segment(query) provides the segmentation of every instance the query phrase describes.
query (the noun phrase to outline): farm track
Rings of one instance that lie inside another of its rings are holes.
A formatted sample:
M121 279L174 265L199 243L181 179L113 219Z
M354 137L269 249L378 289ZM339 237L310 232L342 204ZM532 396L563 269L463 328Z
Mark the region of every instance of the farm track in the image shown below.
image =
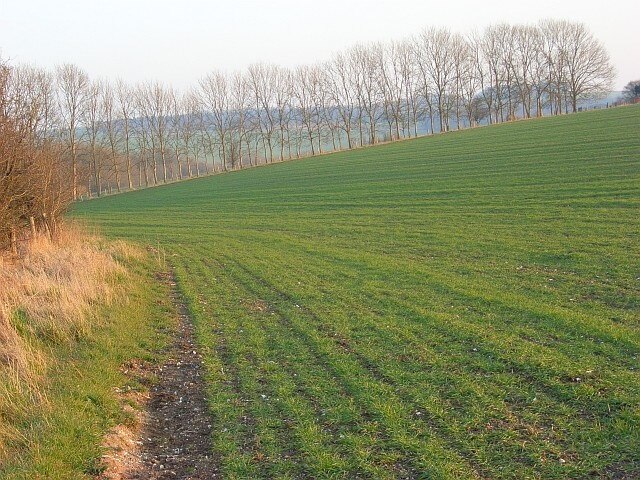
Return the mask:
M137 375L153 378L148 398L140 405L144 410L140 416L141 420L136 439L128 444L135 447L130 451L116 451L111 454L107 469L102 478L130 480L160 480L164 479L201 480L218 478L219 472L211 447L212 421L207 404L202 359L195 342L193 325L183 298L179 293L174 272L159 274L156 279L169 285L172 302L179 317L174 339L161 366L142 366L142 370L138 369Z

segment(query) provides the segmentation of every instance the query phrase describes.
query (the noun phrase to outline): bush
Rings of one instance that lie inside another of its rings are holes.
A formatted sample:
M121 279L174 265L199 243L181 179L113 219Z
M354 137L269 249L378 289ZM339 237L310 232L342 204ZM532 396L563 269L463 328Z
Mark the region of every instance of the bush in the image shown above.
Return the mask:
M38 132L22 117L28 113L16 114L18 109L12 108L12 99L7 87L12 70L6 64L0 63L0 249L5 249L14 242L19 232L27 228L41 229L51 235L55 235L59 219L72 200L71 182L64 175L65 168L61 147L51 140L38 142Z

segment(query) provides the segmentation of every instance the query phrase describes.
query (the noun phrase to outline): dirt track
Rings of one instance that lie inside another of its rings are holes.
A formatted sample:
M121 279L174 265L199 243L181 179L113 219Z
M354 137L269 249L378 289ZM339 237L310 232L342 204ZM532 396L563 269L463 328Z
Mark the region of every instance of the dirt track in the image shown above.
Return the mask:
M211 421L206 402L202 360L198 352L194 338L193 326L186 307L176 287L175 278L171 272L158 278L169 285L173 302L179 317L176 335L163 364L154 366L141 362L133 362L126 367L128 374L133 375L143 382L153 379L148 395L123 394L123 401L137 404L139 409L129 409L137 420L131 427L120 425L109 434L105 442L108 452L103 458L106 469L100 479L214 479L219 477L211 447Z

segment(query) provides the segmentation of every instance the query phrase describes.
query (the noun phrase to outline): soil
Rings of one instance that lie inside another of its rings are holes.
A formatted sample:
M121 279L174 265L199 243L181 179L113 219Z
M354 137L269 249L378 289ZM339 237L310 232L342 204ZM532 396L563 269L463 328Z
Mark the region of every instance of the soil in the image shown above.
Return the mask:
M186 306L177 289L173 272L160 276L160 280L168 284L171 290L171 298L179 318L175 338L166 355L162 366L133 361L124 366L125 372L144 384L151 383L148 393L119 391L123 408L130 416L132 421L114 428L105 439L104 445L108 452L102 457L105 469L100 478L114 480L155 479L216 479L220 477L211 446L212 422L205 397L204 367L194 339L193 325Z

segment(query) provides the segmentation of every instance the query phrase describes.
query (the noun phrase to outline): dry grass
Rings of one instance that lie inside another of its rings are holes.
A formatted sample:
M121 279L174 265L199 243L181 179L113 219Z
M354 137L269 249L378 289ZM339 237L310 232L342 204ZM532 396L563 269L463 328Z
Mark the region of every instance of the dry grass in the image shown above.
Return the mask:
M51 354L52 346L67 342L72 342L87 335L98 320L95 306L110 304L115 295L114 280L126 274L118 259L143 255L135 247L119 242L104 245L97 236L91 236L77 226L66 226L54 243L42 235L23 247L20 258L0 257L0 464L7 454L10 446L20 441L21 437L16 425L36 406L40 407L47 403L44 388L44 372L56 361Z

